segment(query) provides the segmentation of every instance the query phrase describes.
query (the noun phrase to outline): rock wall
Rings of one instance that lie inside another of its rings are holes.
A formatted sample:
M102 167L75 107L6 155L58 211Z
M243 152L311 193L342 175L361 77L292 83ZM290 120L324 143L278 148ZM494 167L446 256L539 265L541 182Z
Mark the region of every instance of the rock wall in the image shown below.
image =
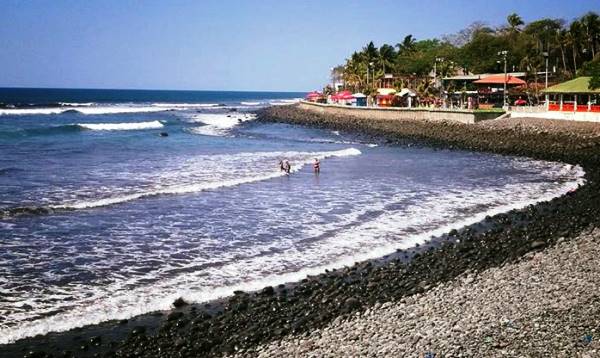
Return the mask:
M301 109L324 115L351 116L366 119L399 120L418 120L441 121L448 121L460 123L471 124L483 120L493 119L503 114L502 112L492 112L465 110L450 110L427 108L408 108L360 107L313 103L301 101L298 106Z

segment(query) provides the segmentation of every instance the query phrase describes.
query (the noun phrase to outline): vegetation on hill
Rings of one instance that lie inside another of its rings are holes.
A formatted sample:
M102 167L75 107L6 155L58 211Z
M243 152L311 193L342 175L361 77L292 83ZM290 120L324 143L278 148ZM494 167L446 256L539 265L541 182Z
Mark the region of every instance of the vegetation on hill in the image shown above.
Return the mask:
M336 80L343 80L348 89L371 93L374 87L374 80L380 79L386 74L393 74L396 79L395 87L410 87L421 93L436 92L431 83L431 76L435 67L437 77L471 73L499 73L504 71L504 58L500 53L506 50L507 72L527 72L529 82L544 81L537 73L545 71L545 61L548 56L548 69L553 75L554 81L566 80L585 73L596 78L591 81L591 85L600 86L600 17L596 12L589 12L569 23L562 19L545 18L525 24L520 15L513 13L508 16L506 24L494 28L478 22L455 34L443 36L439 39L416 40L412 35L407 35L396 45L384 44L378 47L372 42L349 56L343 64L333 69L333 75Z

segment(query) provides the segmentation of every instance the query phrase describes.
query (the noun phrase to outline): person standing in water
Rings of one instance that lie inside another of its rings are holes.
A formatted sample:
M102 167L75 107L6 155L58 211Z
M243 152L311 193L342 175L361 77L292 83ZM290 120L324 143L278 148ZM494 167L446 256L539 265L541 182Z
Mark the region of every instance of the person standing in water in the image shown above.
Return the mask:
M320 172L320 162L317 157L316 159L315 157L314 165L313 163L314 172L317 174L321 173Z
M290 174L291 168L291 166L288 160L286 159L284 162L284 169L287 174Z

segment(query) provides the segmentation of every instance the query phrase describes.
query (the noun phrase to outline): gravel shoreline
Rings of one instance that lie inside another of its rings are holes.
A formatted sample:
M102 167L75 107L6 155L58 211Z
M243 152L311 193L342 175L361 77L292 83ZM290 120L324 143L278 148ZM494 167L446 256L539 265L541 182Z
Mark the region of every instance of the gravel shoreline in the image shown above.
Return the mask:
M89 328L98 336L90 337L81 330L23 340L5 348L5 352L33 356L64 356L171 357L220 356L237 352L255 352L256 347L264 347L283 338L291 340L345 319L387 303L422 297L451 283L468 273L482 272L517 262L527 255L554 246L559 240L566 246L586 229L600 226L600 125L580 122L564 122L541 120L509 120L481 122L473 125L416 121L380 121L317 115L302 111L294 106L276 106L259 112L259 120L301 124L357 133L369 140L383 141L393 145L411 145L418 143L430 146L492 152L502 154L520 155L581 165L586 171L587 184L570 194L547 202L487 218L483 224L477 224L438 238L428 245L399 252L383 261L375 260L318 275L287 286L267 287L259 292L238 292L232 297L206 305L185 306L167 315L158 314L151 325L158 326L155 331L128 326L128 337L124 340L111 334L120 328L117 322ZM130 322L138 322L153 316L145 315Z
M322 357L349 356L372 357L422 357L428 355L438 357L513 357L520 356L553 357L594 357L600 354L598 339L600 318L600 267L596 261L600 254L600 228L585 233L570 242L563 240L555 246L541 252L527 254L516 263L486 270L480 273L467 273L450 282L441 284L422 294L416 294L398 301L383 303L349 317L337 319L321 329L317 329L302 337L292 337L260 347L239 357L303 357L307 356Z

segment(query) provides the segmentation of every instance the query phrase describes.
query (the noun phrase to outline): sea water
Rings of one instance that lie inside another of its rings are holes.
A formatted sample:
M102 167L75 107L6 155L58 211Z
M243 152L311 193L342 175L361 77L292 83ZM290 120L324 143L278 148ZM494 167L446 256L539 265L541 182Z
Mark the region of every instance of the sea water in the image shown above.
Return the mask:
M298 126L255 122L254 110L263 106L289 104L303 94L282 93L0 89L0 345L31 336L169 308L178 296L189 302L201 302L231 294L235 289L248 290L290 281L362 260L382 256L498 213L562 195L582 183L583 169L565 164L478 153L393 146L360 141L350 134ZM289 176L280 170L278 162L287 159L293 167ZM321 161L321 174L313 173L312 164L316 157Z

